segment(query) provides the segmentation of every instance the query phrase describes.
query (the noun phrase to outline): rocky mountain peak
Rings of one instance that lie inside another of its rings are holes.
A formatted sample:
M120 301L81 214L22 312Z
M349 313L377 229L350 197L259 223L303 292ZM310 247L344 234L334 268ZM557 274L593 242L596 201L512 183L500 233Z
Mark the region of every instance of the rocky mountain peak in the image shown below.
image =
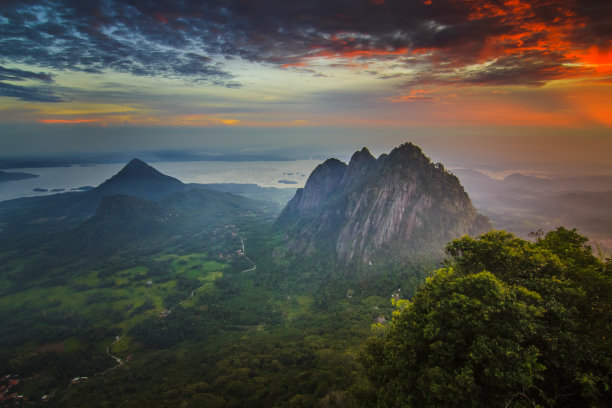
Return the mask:
M365 146L359 151L355 152L352 156L342 180L340 184L343 188L365 178L373 165L376 163L376 159Z
M394 157L400 156L409 158L410 157L416 158L417 157L425 156L421 149L417 146L411 143L412 142L407 142L393 149L389 154L389 156Z
M363 147L360 151L355 152L352 156L349 162L349 167L353 166L357 166L361 165L365 163L367 164L372 163L376 161L375 157L372 155L367 147Z
M297 201L294 196L293 207L299 211L302 211L314 208L336 191L347 169L347 165L338 159L331 158L316 167L308 178L304 188L298 190L299 193Z
M317 166L313 171L309 177L307 184L314 181L323 178L342 176L347 167L346 163L343 162L335 158L330 158L323 163Z
M422 254L433 254L442 255L445 244L452 239L467 234L477 235L490 229L491 225L487 218L477 213L456 176L447 172L441 164L433 164L420 148L410 143L406 143L375 159L366 148L354 153L348 166L332 158L316 168L311 175L303 190L298 190L279 217L278 224L283 230L290 248L299 253L310 253L318 250L330 252L330 248L337 260L346 262L369 263L378 260L399 260Z
M431 163L430 159L425 155L419 147L411 143L406 143L395 148L389 153L387 161L393 166L407 167L412 168L421 168Z

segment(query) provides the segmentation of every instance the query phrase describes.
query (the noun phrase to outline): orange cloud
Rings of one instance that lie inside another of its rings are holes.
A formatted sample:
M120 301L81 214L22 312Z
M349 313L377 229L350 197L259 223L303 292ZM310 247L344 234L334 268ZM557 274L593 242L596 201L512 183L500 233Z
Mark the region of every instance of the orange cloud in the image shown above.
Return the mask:
M593 68L599 75L607 75L612 73L612 47L607 50L603 50L595 46L591 46L588 50L580 52L580 51L575 53L576 58L580 60L584 64Z
M502 3L476 2L469 0L457 0L461 5L472 10L469 16L470 21L493 19L499 20L501 25L513 28L510 32L500 35L488 36L480 52L478 63L484 63L494 61L501 57L506 56L517 58L525 58L525 64L533 64L534 70L538 70L544 80L565 79L610 75L612 71L612 42L603 48L593 45L586 50L582 44L576 42L576 29L586 27L589 22L580 19L572 9L574 1L569 0L567 3L551 4L549 8L555 13L555 18L546 20L546 14L537 9L533 2L522 0L508 0ZM533 57L527 56L531 51Z
M41 123L50 124L71 124L88 123L101 122L101 119L38 119L37 121Z
M297 62L293 63L288 63L284 64L281 66L282 68L297 67L303 67L307 65L306 63L302 62Z
M387 99L393 103L401 103L419 101L429 101L436 100L436 98L427 95L433 92L432 90L412 90L406 95L393 96L393 97Z

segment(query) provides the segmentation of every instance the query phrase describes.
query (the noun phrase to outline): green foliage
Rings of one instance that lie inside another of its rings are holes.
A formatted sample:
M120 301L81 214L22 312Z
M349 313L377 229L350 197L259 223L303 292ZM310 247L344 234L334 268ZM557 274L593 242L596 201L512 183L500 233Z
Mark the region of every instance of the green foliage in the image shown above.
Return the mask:
M487 271L461 277L452 269L439 271L400 313L396 313L392 327L384 340L370 343L369 348L370 359L365 362L375 383L381 387L380 406L409 406L442 407L463 406L482 407L503 406L514 394L532 386L542 369L537 362L537 350L533 347L522 347L523 342L534 335L535 325L532 316L543 312L529 306L537 295L508 287Z
M237 214L234 218L220 218L213 224L193 223L194 235L186 233L169 247L160 248L138 238L125 247L107 246L107 256L85 251L61 258L43 246L26 251L0 251L2 278L25 269L27 278L20 286L2 287L6 291L0 299L0 366L26 379L18 390L34 402L46 394L54 395L46 406L195 406L353 406L370 396L356 351L367 336L369 325L380 315L390 319L391 309L385 299L399 286L408 293L413 277L424 272L425 268L399 272L389 270L372 277L367 269L352 275L334 270L333 263L311 257L291 262L271 256L282 240L269 220ZM125 365L111 369L117 363L105 353L108 346L111 354L122 359ZM75 376L88 376L88 381L68 386ZM243 237L248 259L237 255ZM232 259L218 257L219 253L232 254ZM66 246L74 237L64 235ZM252 267L252 261L258 266L254 271L244 272ZM112 346L117 335L122 339Z
M53 397L45 406L116 407L219 406L357 407L379 405L462 406L600 405L609 396L610 338L610 260L605 266L591 255L582 238L572 230L560 229L531 244L505 233L490 233L477 240L463 238L447 247L452 259L413 297L437 262L426 256L399 265L394 257L368 265L338 265L333 256L287 254L282 235L255 205L228 195L213 195L203 192L176 194L156 204L120 198L104 211L72 231L46 233L27 243L17 240L0 246L0 367L24 379L18 390L34 402L47 393ZM374 384L368 382L356 355L373 322L391 318L393 308L385 301L393 292L399 309L389 330L378 324L381 335L370 342L364 363ZM75 376L88 376L89 380L68 386ZM238 254L244 241L247 257ZM119 367L109 353L125 362Z
M465 237L448 244L448 265L435 273L409 303L401 302L390 327L369 342L363 359L369 378L377 389L379 406L466 407L581 406L604 407L612 397L610 388L612 359L612 281L603 264L592 255L586 239L573 231L562 227L531 244L504 232L492 231L476 239Z
M385 300L399 287L409 297L431 269L431 259L420 259L401 271L390 257L387 263L358 268L336 267L334 256L288 256L284 239L270 218L271 205L205 189L179 192L156 202L127 196L108 197L95 213L99 198L73 203L74 196L0 204L0 257L0 366L4 374L18 375L22 380L15 391L24 395L33 406L84 407L204 407L286 407L354 407L371 400L371 394L356 355L374 319L391 318L392 307ZM72 385L73 377L89 377ZM50 395L50 401L42 403L41 396Z

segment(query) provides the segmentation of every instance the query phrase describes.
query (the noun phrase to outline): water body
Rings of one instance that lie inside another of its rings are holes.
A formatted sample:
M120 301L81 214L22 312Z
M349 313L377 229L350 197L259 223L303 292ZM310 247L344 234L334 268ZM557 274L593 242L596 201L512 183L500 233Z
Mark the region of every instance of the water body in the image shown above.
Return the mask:
M293 189L303 187L310 173L321 162L317 160L298 160L292 161L222 162L218 161L210 162L205 161L195 162L165 162L149 163L155 168L163 173L176 178L185 183L228 183L255 184L264 187L289 188ZM126 164L112 164L82 165L77 164L67 167L27 168L8 170L12 172L22 172L40 175L36 178L4 182L0 182L0 201L17 198L54 194L51 190L71 191L86 186L97 186L117 173ZM296 184L287 184L278 180L294 181ZM34 191L36 189L48 191Z

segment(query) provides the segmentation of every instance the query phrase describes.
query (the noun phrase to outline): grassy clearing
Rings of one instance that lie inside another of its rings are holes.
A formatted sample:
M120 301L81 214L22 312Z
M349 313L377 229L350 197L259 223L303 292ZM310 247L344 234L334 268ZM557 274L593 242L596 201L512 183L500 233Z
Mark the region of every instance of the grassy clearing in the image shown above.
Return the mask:
M72 281L74 285L87 285L92 287L96 287L100 284L101 280L98 276L98 272L96 271L91 271L90 273L85 276L75 277Z
M228 265L216 261L212 261L207 253L193 253L179 256L178 255L174 256L170 262L170 266L173 273L183 275L190 278L196 278L203 273L224 270Z
M117 353L124 353L129 351L129 347L133 339L131 336L126 335L123 337L112 346L112 352Z
M85 295L83 292L75 292L66 287L54 287L50 288L36 288L30 289L11 295L0 297L0 308L5 309L9 309L14 307L27 306L28 308L45 310L57 307L66 308L76 308L84 303Z
M307 295L302 295L298 296L295 296L288 299L288 304L286 317L287 321L291 321L301 316L307 315L312 312L312 308L314 304L314 297Z
M72 279L70 286L58 286L43 288L33 288L9 295L0 297L0 308L8 308L26 306L30 309L39 309L43 311L60 310L66 312L75 311L82 315L100 320L100 314L102 305L110 306L114 311L125 314L126 322L138 320L133 311L148 301L153 303L154 307L143 311L150 315L159 314L164 308L162 300L176 290L177 280L173 279L157 284L154 277L148 278L148 268L143 265L117 271L111 278L115 286L107 287L99 287L102 282L97 271L90 271ZM211 288L214 281L222 276L227 265L209 259L207 253L180 255L169 254L155 259L159 261L170 261L171 275L175 277L181 276L192 279L196 279L204 284L209 283ZM5 287L11 283L3 279L0 283ZM148 280L153 283L147 285ZM206 290L205 286L199 290Z
M148 270L144 265L135 267L119 271L114 274L114 278L122 278L134 280L141 279L146 279Z
M221 278L223 276L223 272L219 271L212 271L203 276L199 276L199 280L203 282L213 282L217 279Z

